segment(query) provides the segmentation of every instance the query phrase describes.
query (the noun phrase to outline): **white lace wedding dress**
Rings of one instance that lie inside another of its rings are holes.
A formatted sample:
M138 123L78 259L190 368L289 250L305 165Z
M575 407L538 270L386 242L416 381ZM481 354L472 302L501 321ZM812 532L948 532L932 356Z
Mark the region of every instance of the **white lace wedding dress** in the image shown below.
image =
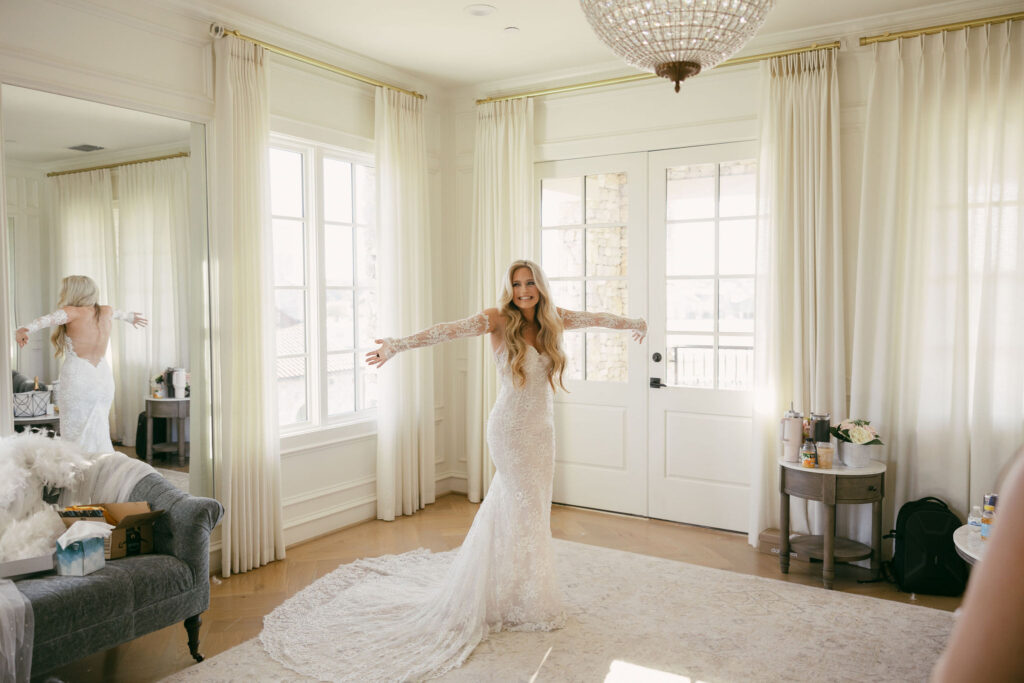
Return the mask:
M462 664L487 634L503 630L550 630L562 627L565 618L556 579L550 527L555 445L552 390L548 382L549 358L528 345L525 386L515 386L503 345L494 353L500 381L499 395L488 419L487 440L497 473L460 549L436 554L424 550L363 560L344 565L305 588L266 617L260 639L269 655L292 671L326 681L405 681L436 677ZM456 323L445 323L403 340L385 340L398 351L458 337L484 334L488 325L486 315L481 314ZM631 325L633 320L587 317L591 324ZM566 326L585 326L584 318L566 319Z

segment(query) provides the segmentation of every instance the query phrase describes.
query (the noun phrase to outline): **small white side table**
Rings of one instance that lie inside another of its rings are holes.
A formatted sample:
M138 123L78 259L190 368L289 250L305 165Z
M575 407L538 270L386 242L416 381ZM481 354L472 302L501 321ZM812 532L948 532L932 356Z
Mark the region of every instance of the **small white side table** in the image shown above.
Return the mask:
M953 537L954 545L957 552L967 563L973 565L980 561L983 555L986 543L981 537L980 528L968 525L963 525L955 530Z

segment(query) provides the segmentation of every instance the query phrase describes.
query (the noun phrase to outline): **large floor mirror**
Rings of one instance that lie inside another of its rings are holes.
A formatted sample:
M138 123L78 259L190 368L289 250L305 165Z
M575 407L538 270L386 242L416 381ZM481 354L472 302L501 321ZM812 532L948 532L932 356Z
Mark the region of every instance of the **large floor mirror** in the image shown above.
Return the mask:
M0 226L7 244L10 329L15 330L57 309L63 278L73 275L89 276L99 288L99 302L124 311L139 311L150 321L146 328L115 320L105 360L113 377L114 397L109 416L110 439L117 450L148 461L180 488L202 495L213 495L212 473L205 125L7 84L0 86L7 221ZM67 355L55 359L50 329L33 333L23 348L10 340L15 428L59 428L61 396L59 377ZM49 391L44 405L25 407L18 392L38 386Z

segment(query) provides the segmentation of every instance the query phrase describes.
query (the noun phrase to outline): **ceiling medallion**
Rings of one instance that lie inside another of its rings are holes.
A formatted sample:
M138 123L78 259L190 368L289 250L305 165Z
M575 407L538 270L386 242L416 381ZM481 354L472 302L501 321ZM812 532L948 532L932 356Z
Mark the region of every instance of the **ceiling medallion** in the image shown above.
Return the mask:
M681 81L719 64L738 52L762 26L768 13L774 5L774 0L580 0L581 7L596 35L631 66L667 78L675 83L675 91L679 92Z

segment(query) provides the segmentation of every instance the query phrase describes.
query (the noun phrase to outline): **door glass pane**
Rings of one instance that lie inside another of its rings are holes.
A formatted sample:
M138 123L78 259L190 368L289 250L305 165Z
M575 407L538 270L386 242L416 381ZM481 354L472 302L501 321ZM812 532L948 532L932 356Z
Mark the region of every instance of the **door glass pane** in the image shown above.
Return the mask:
M374 408L377 404L377 372L362 370L358 374L357 384L358 400L358 405L360 409Z
M301 153L271 148L270 153L271 209L273 215L299 218L303 216L303 186L302 157Z
M756 180L755 171L756 167L754 161L735 161L737 162L721 163L720 168L720 196L719 215L723 217L742 216L756 216Z
M666 283L666 305L667 329L671 331L699 331L712 332L714 328L714 279L694 279L690 280L671 280Z
M715 222L693 222L691 223L677 223L666 225L666 275L713 275L715 254Z
M715 217L715 184L716 164L701 164L669 168L666 173L667 220L702 219L710 219Z
M358 285L363 286L373 286L376 282L376 234L374 228L361 226L356 228L356 249L358 273Z
M372 225L376 223L375 193L375 168L356 164L355 168L356 176L356 221L361 225Z
M370 350L377 346L374 342L374 338L380 338L377 328L377 320L376 311L377 307L376 290L360 289L357 294L358 335L359 333L358 346L364 350Z
M570 229L568 230L548 230L542 231L542 266L549 277L583 276L583 229Z
M628 205L627 178L625 173L612 173L586 176L586 223L628 223Z
M581 331L568 331L563 334L563 350L567 357L565 370L562 377L566 380L583 380L584 355L584 333Z
M323 163L324 177L323 197L324 209L324 220L334 222L352 222L352 167L350 163L334 159L324 159Z
M306 400L306 360L303 356L298 358L286 358L277 360L277 382L279 421L280 426L287 426L307 421Z
M305 292L301 290L283 290L279 289L275 291L276 335L276 355L288 355L305 353Z
M714 339L712 335L667 335L666 355L668 374L667 384L673 386L711 388L714 386Z
M554 305L565 309L579 311L583 309L583 300L582 293L583 289L581 281L550 281L551 292L550 292Z
M328 288L326 294L326 326L327 350L332 351L353 348L353 291L349 289Z
M719 340L719 389L748 390L753 389L753 369L754 357L752 336L734 336L722 335Z
M736 279L722 279L719 284L719 332L753 332L755 308L754 295L754 278L738 278Z
M720 222L719 271L720 275L753 275L755 271L755 250L756 244L755 221L746 219L724 221Z
M324 262L324 272L327 286L351 286L353 282L352 227L346 225L324 224L324 241L325 245Z
M582 194L583 186L581 177L551 178L543 179L541 185L542 195L541 199L542 227L564 225L578 225L583 223L583 216L582 212L583 202Z
M611 333L605 332L586 332L586 380L591 381L624 382L628 381L628 350L627 346L630 339L628 333L620 332Z
M327 361L327 378L328 416L334 416L353 411L355 393L353 353L348 353L328 354Z
M626 227L614 227L612 228L591 228L586 231L586 275L591 276L627 276L628 246Z
M279 219L273 219L272 223L273 233L273 257L275 285L282 286L301 286L305 284L305 252L304 225L301 220Z
M586 310L590 312L605 312L625 316L628 309L628 283L624 280L587 280L586 285Z

